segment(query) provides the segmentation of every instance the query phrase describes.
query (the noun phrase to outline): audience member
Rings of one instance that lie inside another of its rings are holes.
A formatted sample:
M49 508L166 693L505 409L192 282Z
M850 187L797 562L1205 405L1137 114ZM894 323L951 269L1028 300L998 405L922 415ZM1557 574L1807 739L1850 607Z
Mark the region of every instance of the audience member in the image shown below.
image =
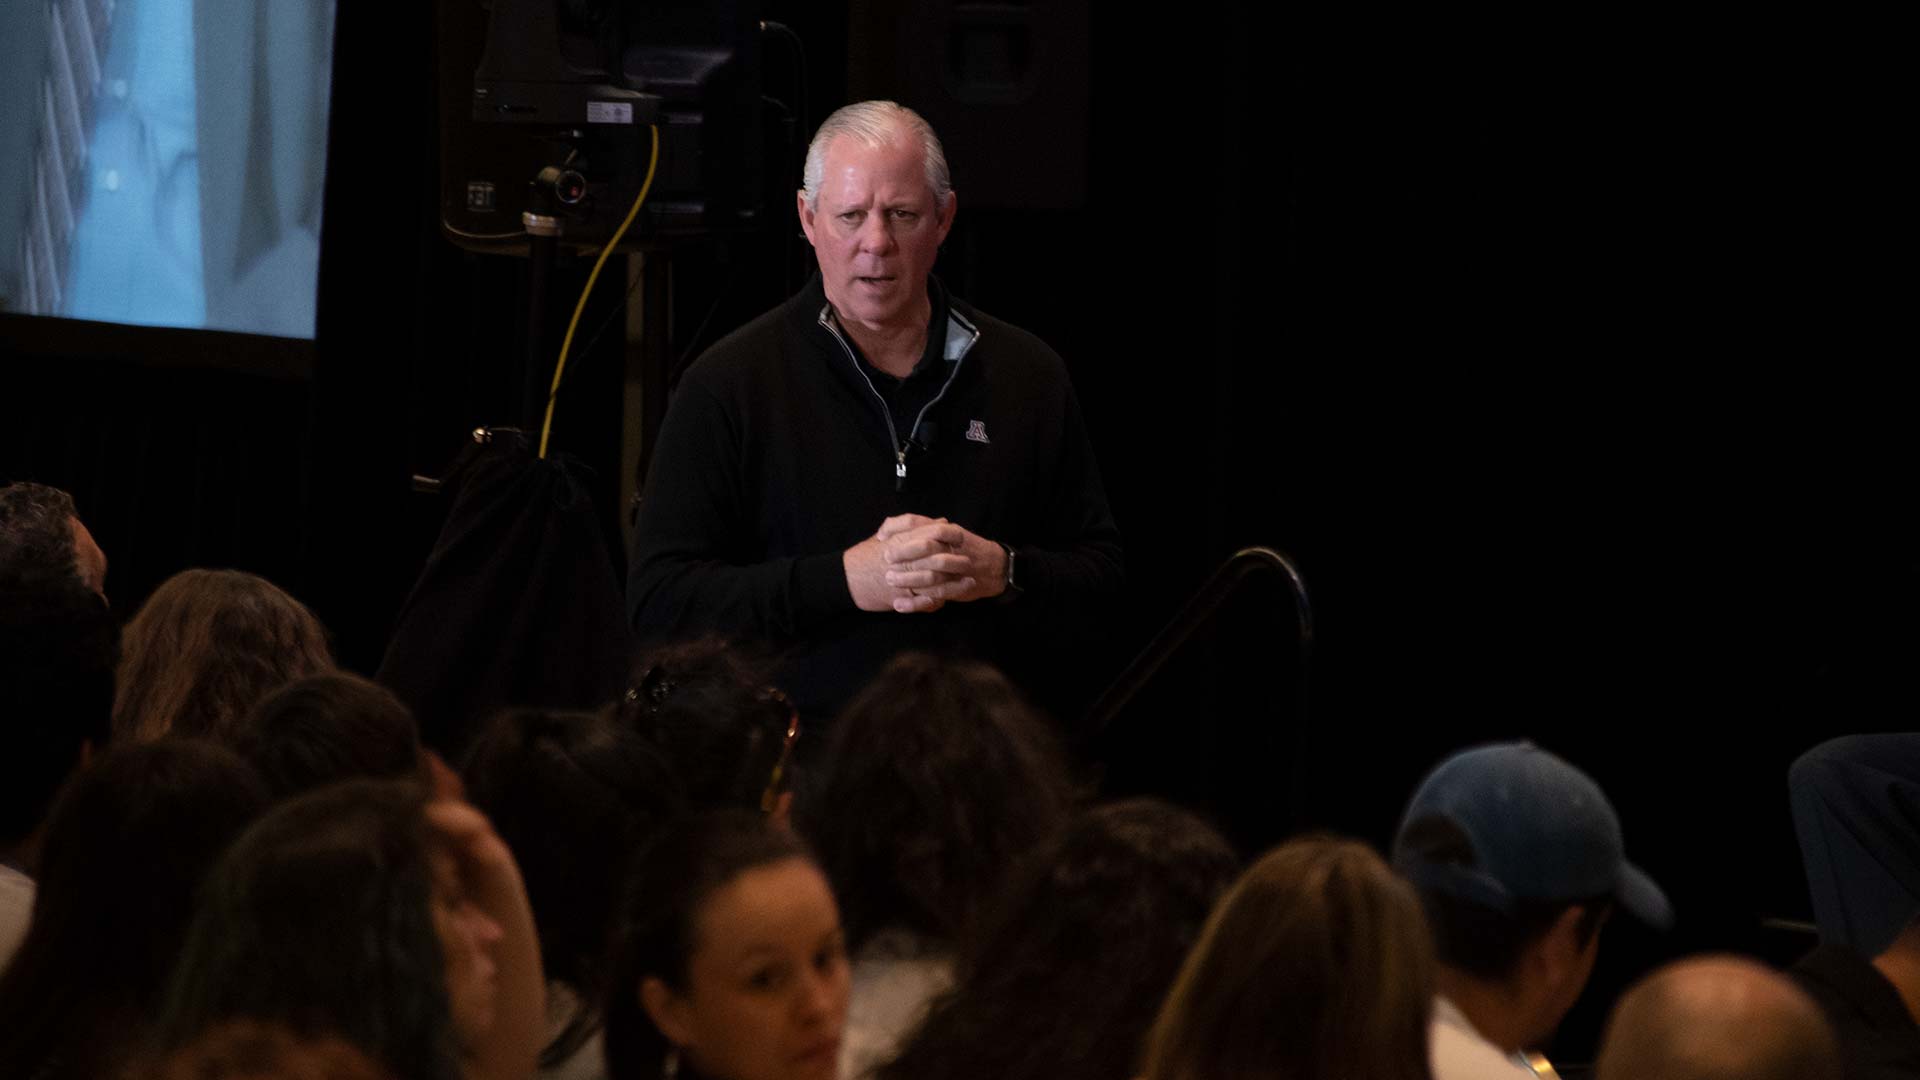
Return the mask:
M197 889L223 850L267 804L267 792L252 768L225 748L190 739L116 749L76 776L59 798L47 822L33 922L13 962L0 977L0 1076L49 1080L106 1076L133 1050L158 1012L162 988L187 931Z
M545 1021L541 969L533 921L513 858L479 811L448 797L432 801L422 784L409 781L351 780L302 795L271 810L234 844L212 875L170 986L157 1049L171 1053L226 1021L246 1019L283 1023L307 1034L338 1036L406 1080L525 1080L535 1069Z
M1825 742L1798 758L1789 772L1790 801L1822 944L1793 968L1791 974L1816 1001L1838 1034L1847 1080L1887 1077L1920 1077L1920 916L1920 766L1920 738L1911 733L1851 735Z
M1181 972L1148 1038L1145 1080L1222 1080L1226 1078L1285 1077L1291 1080L1430 1080L1428 1028L1435 988L1433 945L1416 896L1371 850L1358 842L1310 836L1282 845L1257 862L1221 900Z
M707 1080L832 1080L849 996L849 973L837 909L826 879L791 832L737 809L692 819L657 840L640 858L614 953L605 1008L608 1071L613 1080L701 1077Z
M1898 933L1891 942L1869 959L1845 944L1829 943L1819 946L1791 969L1790 974L1821 1009L1837 1036L1846 1080L1887 1080L1920 1077L1920 920L1915 920Z
M171 1054L130 1071L126 1080L399 1080L358 1050L336 1037L299 1035L285 1025L236 1020L216 1026Z
M273 692L248 711L231 730L230 743L262 772L277 799L285 799L341 780L357 778L402 778L419 774L421 746L417 727L409 710L387 689L350 672L336 671L299 678Z
M263 578L242 571L189 569L164 581L125 627L114 714L115 736L148 741L172 733L227 738L240 717L268 694L296 678L334 669L323 627L305 606Z
M621 717L663 752L679 777L690 806L696 810L757 809L785 822L792 804L793 756L801 721L787 695L767 684L763 672L738 651L714 638L660 649L642 656L633 668L633 678L619 707Z
M1597 1065L1597 1080L1841 1080L1835 1037L1812 1001L1787 979L1749 960L1733 957L1699 957L1670 964L1639 982L1619 1000L1608 1023Z
M986 665L908 653L892 660L837 719L825 768L799 807L800 822L838 896L852 956L853 991L843 1052L842 1075L860 1074L897 1053L899 1038L919 1024L929 999L951 986L952 950L1016 862L1050 836L1066 820L1072 796L1063 754L1045 720L1029 708L1006 678Z
M1619 822L1600 786L1567 762L1529 743L1477 747L1448 757L1419 785L1402 820L1394 850L1394 866L1418 891L1436 940L1440 988L1432 1024L1433 1069L1436 1080L1479 1080L1536 1075L1518 1054L1547 1040L1580 995L1596 960L1599 930L1617 903L1652 926L1666 927L1672 911L1661 889L1624 858Z
M104 597L104 582L107 570L107 558L78 516L72 498L60 489L29 482L19 482L0 486L0 577L29 585L52 581L76 580L91 591Z
M463 769L469 799L489 817L521 867L538 930L548 990L549 1039L541 1057L542 1075L557 1080L605 1076L602 1025L596 1005L604 990L604 968L623 876L633 853L656 836L682 805L677 783L661 753L612 714L513 710L495 716L470 748Z
M1142 1039L1213 904L1235 877L1235 857L1224 840L1195 816L1161 802L1135 800L1097 808L1078 816L1020 867L957 954L955 990L940 998L895 1060L875 1072L885 1080L1063 1080L1124 1080L1137 1075Z
M113 698L114 672L119 656L119 629L103 601L72 579L30 583L0 575L0 971L4 969L25 933L33 903L39 839L51 802L70 774L107 741Z
M1824 943L1843 946L1862 958L1880 954L1920 913L1920 736L1910 733L1848 735L1819 744L1795 761L1788 775L1790 801L1816 919Z

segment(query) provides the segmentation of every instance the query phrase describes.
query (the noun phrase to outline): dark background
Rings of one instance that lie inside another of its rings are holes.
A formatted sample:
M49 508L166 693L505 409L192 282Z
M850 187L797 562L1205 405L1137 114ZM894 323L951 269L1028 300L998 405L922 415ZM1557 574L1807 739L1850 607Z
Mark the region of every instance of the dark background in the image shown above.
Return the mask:
M1113 791L1166 791L1210 809L1250 851L1301 825L1386 840L1411 785L1444 752L1480 739L1528 736L1587 768L1616 799L1631 853L1674 894L1682 925L1666 939L1615 922L1593 991L1562 1034L1562 1050L1580 1057L1621 981L1671 952L1725 946L1785 959L1806 943L1759 920L1808 914L1784 797L1784 769L1799 751L1835 733L1913 726L1904 675L1914 642L1910 390L1912 335L1894 305L1911 241L1909 130L1884 27L1698 16L1352 17L1201 4L1126 16L1114 5L1037 6L1058 23L1035 99L972 119L888 62L968 4L767 4L807 42L809 124L854 94L892 94L928 113L947 139L961 205L939 272L960 295L1047 338L1069 361L1127 544L1135 601L1114 642L1089 645L1115 671L1234 549L1257 542L1291 552L1313 588L1320 642L1303 716L1284 593L1256 584L1094 746ZM187 565L235 565L273 576L322 613L349 664L368 671L437 526L439 507L407 478L443 469L472 425L512 417L523 263L462 253L438 237L432 12L425 5L341 6L318 335L309 367L255 363L220 334L155 351L143 338L64 346L46 325L0 320L3 477L67 486L110 557L113 603L130 612L163 577ZM678 259L674 347L692 350L779 299L791 235L778 233ZM617 492L618 329L582 357L561 402L554 440L601 469L609 528L629 493ZM768 48L767 93L785 98L795 75L784 49ZM1010 198L969 199L969 175ZM616 274L587 321L620 299ZM570 299L586 268L559 271ZM1024 169L1038 205L1018 207Z

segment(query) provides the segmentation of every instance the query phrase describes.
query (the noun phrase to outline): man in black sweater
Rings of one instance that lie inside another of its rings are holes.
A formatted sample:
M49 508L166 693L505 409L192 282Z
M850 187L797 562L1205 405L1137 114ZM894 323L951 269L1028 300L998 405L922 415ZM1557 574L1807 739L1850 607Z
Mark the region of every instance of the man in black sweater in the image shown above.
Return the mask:
M825 121L810 146L797 210L821 271L799 295L717 343L683 378L663 424L641 503L628 589L629 612L639 637L653 641L710 632L771 645L787 658L783 679L805 713L825 719L894 653L910 648L969 653L1030 675L1051 659L1069 657L1122 584L1120 542L1063 363L1043 342L948 295L930 270L958 206L938 139L918 114L890 102L864 102L841 109Z

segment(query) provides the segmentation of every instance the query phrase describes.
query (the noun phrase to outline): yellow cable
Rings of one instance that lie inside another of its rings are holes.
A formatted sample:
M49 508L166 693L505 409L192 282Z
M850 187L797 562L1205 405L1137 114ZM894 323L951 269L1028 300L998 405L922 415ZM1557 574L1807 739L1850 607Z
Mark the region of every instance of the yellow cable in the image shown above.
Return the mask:
M574 310L565 335L547 401L537 455L542 459L546 458L557 393L561 384L572 341L587 300L605 263L636 218L653 182L659 154L659 137L657 125L650 125L651 147L649 166L641 189L625 219L599 255Z

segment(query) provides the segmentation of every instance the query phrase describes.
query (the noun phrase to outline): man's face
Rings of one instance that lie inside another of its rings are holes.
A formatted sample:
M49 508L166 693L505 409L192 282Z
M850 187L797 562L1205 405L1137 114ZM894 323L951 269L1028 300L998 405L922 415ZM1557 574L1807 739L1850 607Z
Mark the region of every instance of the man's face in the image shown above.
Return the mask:
M851 137L839 136L827 148L816 207L810 208L801 192L798 211L805 234L815 250L827 296L841 320L877 329L903 329L926 318L926 280L954 217L954 199L940 207L928 182L919 144L903 133L886 145L874 149Z

